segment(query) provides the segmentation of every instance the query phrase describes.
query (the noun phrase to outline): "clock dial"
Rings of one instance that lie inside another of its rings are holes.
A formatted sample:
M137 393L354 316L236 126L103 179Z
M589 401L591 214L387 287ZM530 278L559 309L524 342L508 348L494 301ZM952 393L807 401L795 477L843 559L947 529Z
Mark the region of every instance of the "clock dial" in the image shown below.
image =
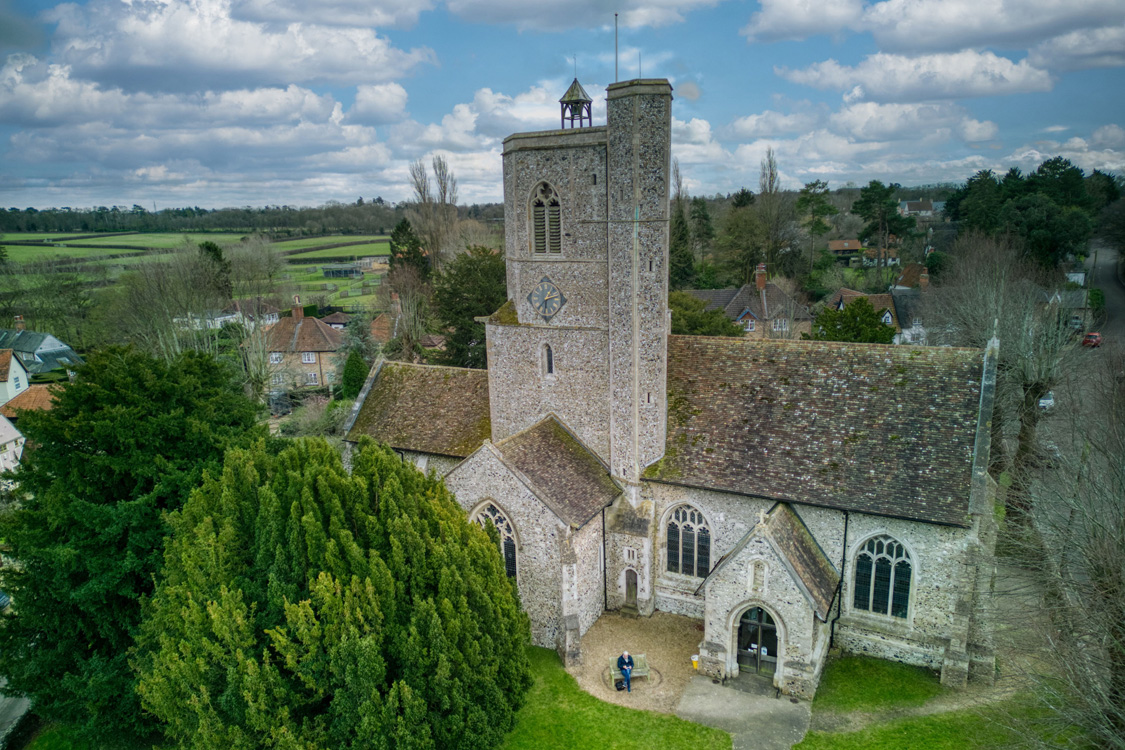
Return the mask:
M544 277L528 295L528 300L533 309L546 320L550 320L561 308L566 300L556 285L548 277Z

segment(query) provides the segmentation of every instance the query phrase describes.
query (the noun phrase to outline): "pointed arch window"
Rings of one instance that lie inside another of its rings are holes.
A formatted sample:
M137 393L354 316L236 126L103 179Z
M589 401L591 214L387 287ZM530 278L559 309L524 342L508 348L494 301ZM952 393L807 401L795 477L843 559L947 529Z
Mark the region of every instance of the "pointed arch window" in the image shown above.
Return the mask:
M534 190L531 205L531 234L534 254L561 254L561 208L557 192L548 183L540 183Z
M544 344L543 349L543 373L547 376L555 376L555 366L553 350L550 344Z
M507 575L512 578L517 577L517 561L516 554L517 548L514 531L511 523L505 514L494 504L488 502L476 515L473 520L481 526L486 527L487 522L491 522L498 532L501 552Z
M710 558L711 536L709 528L702 514L692 506L684 505L674 510L667 523L667 568L668 572L698 577L706 577L710 568Z
M912 577L912 562L904 546L889 536L881 535L867 541L857 555L855 565L853 609L901 618L907 618Z

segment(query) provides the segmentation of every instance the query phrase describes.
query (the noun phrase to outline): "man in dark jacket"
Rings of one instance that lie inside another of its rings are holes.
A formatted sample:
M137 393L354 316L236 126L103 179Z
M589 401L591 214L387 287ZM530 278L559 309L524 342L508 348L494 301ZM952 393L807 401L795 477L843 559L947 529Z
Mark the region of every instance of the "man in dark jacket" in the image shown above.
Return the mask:
M618 658L617 663L617 668L622 674L625 686L628 692L631 692L631 682L630 677L634 666L634 662L628 651L624 651Z

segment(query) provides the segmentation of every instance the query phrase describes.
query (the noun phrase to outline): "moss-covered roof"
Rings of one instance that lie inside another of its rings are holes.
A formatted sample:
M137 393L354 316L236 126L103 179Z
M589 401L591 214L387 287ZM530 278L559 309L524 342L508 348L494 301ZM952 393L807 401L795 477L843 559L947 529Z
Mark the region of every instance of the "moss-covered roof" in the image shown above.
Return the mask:
M354 442L366 434L394 448L464 458L478 448L491 434L488 376L487 370L479 370L385 362L380 368L347 436L347 440Z
M645 478L775 499L951 525L966 525L984 360L983 351L965 349L671 336L668 345L668 438L665 458L647 469Z
M531 484L536 494L566 523L577 528L582 526L603 508L611 504L621 494L621 489L610 476L606 466L553 416L549 416L535 425L495 444L506 464L521 473Z

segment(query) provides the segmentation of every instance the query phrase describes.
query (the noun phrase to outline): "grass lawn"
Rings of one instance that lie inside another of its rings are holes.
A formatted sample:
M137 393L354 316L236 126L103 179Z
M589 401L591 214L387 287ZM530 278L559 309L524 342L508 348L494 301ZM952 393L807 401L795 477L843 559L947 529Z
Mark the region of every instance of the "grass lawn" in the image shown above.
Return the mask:
M289 256L292 262L305 262L311 259L319 258L358 257L390 255L389 242L383 241L342 247L315 249Z
M574 679L564 670L556 653L547 649L531 648L530 655L535 681L517 718L516 726L502 746L503 750L543 750L579 748L594 748L601 750L653 749L668 750L718 750L731 748L731 737L724 732L681 720L673 716L631 709L602 702L580 689Z
M841 733L810 732L800 744L794 746L794 750L985 750L1010 746L1020 746L1020 737L1004 725L1003 720L1009 715L1002 710L1021 707L1006 704L1002 707L979 710L966 710L926 716L906 718L875 725L857 732Z
M813 710L846 711L874 711L919 706L947 690L941 686L938 676L933 672L923 668L863 656L844 656L831 662L826 668L813 703Z
M318 248L326 245L347 242L361 242L365 241L374 242L381 241L385 242L390 238L386 235L333 235L311 238L302 238L290 240L284 240L273 243L274 247L280 250L289 250L303 248Z

